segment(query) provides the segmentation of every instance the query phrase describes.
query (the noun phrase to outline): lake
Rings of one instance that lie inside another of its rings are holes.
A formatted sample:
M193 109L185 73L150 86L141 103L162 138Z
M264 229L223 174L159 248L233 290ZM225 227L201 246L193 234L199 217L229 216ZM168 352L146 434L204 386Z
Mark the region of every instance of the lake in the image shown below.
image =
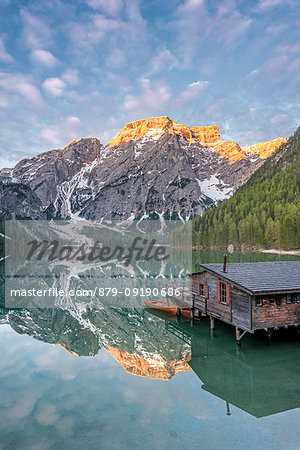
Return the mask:
M215 337L211 339L208 321L194 322L161 315L136 307L85 307L81 305L73 308L0 309L0 449L125 449L129 448L150 449L229 449L236 448L265 449L300 448L300 336L295 330L278 332L269 344L263 333L244 336L241 351L235 345L233 327L216 321ZM296 257L254 253L234 254L228 258L232 261L246 261L292 259ZM193 262L222 262L223 252L195 252Z

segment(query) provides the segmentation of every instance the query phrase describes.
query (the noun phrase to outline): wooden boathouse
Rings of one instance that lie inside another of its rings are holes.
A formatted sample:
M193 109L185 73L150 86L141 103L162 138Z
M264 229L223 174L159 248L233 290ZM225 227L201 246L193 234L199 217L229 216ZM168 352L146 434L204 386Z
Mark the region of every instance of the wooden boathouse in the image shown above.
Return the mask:
M300 261L287 261L244 263L230 263L226 265L226 258L223 264L200 264L202 271L190 274L192 285L192 300L194 317L209 316L212 336L214 332L215 318L232 325L236 328L236 341L239 345L242 338L246 332L253 333L257 330L264 329L270 338L273 331L279 328L292 326L300 328Z

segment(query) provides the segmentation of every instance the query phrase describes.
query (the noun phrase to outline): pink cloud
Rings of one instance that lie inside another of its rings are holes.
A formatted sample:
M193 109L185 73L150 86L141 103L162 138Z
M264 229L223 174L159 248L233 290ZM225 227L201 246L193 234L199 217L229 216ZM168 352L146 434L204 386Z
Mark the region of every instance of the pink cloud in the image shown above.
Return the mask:
M53 39L53 32L46 21L46 19L42 19L37 17L29 12L26 8L20 10L20 14L23 24L23 35L26 43L29 48L41 48L49 46Z
M163 83L159 83L153 86L149 79L141 79L140 82L141 92L137 95L126 95L124 100L123 107L127 110L133 111L137 114L142 114L143 116L146 114L152 114L157 115L166 105L170 98L170 90L168 86Z
M186 0L183 4L178 7L178 12L188 14L193 12L204 5L204 0Z
M55 97L60 96L66 86L66 83L61 79L57 77L53 77L55 78L50 78L46 79L43 83L43 88L49 93Z
M46 126L42 129L40 133L40 137L51 143L53 145L59 147L63 147L70 141L80 137L81 129L81 122L79 118L75 116L68 116L68 117L61 119L57 124Z
M87 0L86 4L95 10L99 10L104 12L110 15L115 16L119 14L123 6L123 1L121 0Z
M236 46L239 41L249 29L253 21L248 15L241 13L235 0L224 0L218 7L215 13L211 12L208 7L208 3L201 0L188 0L183 4L179 5L174 15L175 19L168 24L169 29L176 29L178 33L177 41L178 47L178 52L182 55L183 63L187 66L193 67L199 54L203 53L205 47L210 46L210 42L218 43L219 47L226 47L229 49Z
M152 75L160 72L166 70L170 70L178 66L178 60L169 50L165 49L164 50L160 50L152 59L150 63L150 69L148 73Z
M76 69L67 69L63 74L61 78L67 83L73 86L77 85L79 82L79 71Z
M10 93L16 94L21 96L28 102L37 106L43 106L45 103L38 88L34 84L29 77L24 75L18 74L12 74L8 73L0 72L0 87L6 91Z
M45 66L49 68L51 68L55 66L59 63L58 59L50 52L46 50L38 49L31 51L31 56L33 60L44 65Z
M177 106L181 106L184 104L188 104L194 101L202 92L209 84L209 82L205 80L200 80L190 84L185 88L183 89L179 95L178 99L174 102Z
M13 62L14 60L12 56L7 52L3 39L0 36L0 61L7 62L5 63Z
M285 2L285 0L260 0L256 8L258 10L263 10L267 9L272 8L281 4L284 4Z

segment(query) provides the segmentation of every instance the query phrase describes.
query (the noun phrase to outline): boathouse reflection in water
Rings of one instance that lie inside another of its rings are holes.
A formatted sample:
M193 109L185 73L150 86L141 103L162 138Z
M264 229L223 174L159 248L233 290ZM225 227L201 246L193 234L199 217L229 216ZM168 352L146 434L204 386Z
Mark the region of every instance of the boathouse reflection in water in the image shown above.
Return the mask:
M150 311L144 310L110 308L98 310L73 311L57 309L25 310L14 310L0 309L0 323L8 323L18 334L27 334L38 340L63 346L68 352L80 356L94 356L103 347L113 356L128 373L161 380L169 380L181 372L193 370L202 383L199 387L224 400L224 414L230 415L230 405L233 405L256 417L261 417L300 407L300 355L299 336L285 332L270 345L259 335L246 337L242 350L238 351L233 339L233 329L229 326L218 322L215 338L211 340L207 319L191 327L190 321L154 314Z

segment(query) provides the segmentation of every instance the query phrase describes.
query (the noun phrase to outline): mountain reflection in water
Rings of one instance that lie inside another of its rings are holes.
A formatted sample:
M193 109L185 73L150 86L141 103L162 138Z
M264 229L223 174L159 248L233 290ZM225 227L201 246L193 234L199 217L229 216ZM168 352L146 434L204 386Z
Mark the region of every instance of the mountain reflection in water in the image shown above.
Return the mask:
M268 346L266 341L258 336L247 336L243 342L243 350L237 353L232 327L218 323L214 340L209 337L209 328L206 321L191 326L189 321L174 321L159 317L146 310L112 308L95 310L87 308L80 311L56 309L24 310L14 310L0 309L0 325L6 323L19 334L26 334L38 340L53 344L59 344L72 354L90 357L96 355L103 346L128 373L160 380L168 380L180 373L192 369L201 380L203 389L256 417L261 417L300 407L300 355L299 336L285 334L285 339L278 339Z

